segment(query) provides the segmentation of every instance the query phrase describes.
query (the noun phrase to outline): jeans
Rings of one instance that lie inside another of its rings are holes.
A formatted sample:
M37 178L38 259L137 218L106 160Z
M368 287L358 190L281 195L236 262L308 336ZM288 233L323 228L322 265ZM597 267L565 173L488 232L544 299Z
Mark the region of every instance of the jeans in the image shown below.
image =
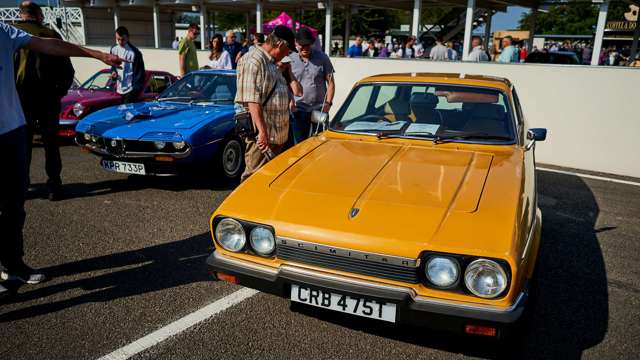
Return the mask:
M6 267L10 268L22 262L23 252L23 228L25 220L25 211L24 207L26 190L28 185L27 156L27 128L23 126L4 134L0 135L0 154L2 154L4 168L0 177L0 268Z
M294 145L299 143L303 141L309 137L311 126L311 112L297 111L293 113L291 125L291 131L293 143Z

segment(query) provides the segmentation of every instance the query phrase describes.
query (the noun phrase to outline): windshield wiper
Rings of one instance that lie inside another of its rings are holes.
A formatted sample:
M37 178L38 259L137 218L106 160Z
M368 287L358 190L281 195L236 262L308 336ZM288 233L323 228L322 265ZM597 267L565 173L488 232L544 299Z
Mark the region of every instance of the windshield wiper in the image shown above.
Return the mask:
M484 133L462 133L458 134L445 135L439 134L433 140L433 144L440 144L455 140L477 139L488 140L512 140L512 138L507 136L495 135L488 134Z
M195 100L191 97L185 96L181 97L174 97L160 98L156 100L159 102L167 101L171 101L184 100L191 101Z

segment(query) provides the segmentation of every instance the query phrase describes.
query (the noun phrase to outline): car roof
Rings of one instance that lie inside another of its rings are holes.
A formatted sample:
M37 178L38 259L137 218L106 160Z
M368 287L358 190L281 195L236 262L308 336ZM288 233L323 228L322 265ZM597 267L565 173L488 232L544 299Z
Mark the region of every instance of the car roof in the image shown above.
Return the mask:
M193 71L193 73L214 73L228 75L236 75L236 70L230 70L210 69L200 69L202 70Z
M425 83L423 82L456 85L478 86L493 88L508 91L512 85L508 79L499 77L480 75L473 75L461 73L396 73L394 74L383 74L366 77L359 81L358 84L382 82L415 83Z

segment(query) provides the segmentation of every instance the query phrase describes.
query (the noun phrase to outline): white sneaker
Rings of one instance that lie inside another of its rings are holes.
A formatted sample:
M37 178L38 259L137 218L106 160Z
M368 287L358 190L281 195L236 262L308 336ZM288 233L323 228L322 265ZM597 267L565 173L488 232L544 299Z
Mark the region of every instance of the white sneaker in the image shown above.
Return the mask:
M28 284L38 284L45 281L46 277L44 274L36 272L36 271L26 266L17 272L12 271L9 273L6 271L2 271L0 274L0 279L5 280L19 281Z

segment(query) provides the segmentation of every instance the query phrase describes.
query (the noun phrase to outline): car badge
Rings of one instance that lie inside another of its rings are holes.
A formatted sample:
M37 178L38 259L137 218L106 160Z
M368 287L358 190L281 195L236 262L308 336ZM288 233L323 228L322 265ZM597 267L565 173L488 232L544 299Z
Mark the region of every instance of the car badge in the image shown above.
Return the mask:
M359 208L352 208L350 212L350 218L353 218L357 216L360 210Z

